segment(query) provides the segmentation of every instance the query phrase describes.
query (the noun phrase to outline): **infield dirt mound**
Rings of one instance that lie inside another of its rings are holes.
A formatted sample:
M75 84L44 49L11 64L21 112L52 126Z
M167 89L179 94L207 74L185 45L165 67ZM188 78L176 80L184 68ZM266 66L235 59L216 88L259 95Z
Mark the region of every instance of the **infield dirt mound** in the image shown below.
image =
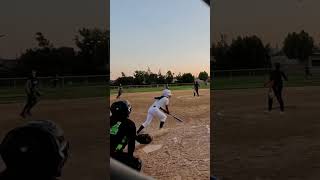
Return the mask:
M159 130L159 119L154 119L150 125L145 131L146 132L154 135L153 141L150 145L156 150L144 152L143 148L138 148L136 154L143 160L143 173L144 173L157 179L201 179L205 180L209 179L210 169L209 164L210 166L210 135L209 131L210 123L210 99L209 90L200 90L200 97L193 97L193 90L181 90L172 92L174 94L170 100L170 104L169 108L172 113L184 120L182 123L169 116L168 117L163 130ZM154 97L162 95L160 90L159 92L141 93L133 93L123 94L122 99L130 100L133 110L130 117L136 124L137 128L143 123L146 117L148 109L154 101ZM111 96L111 101L114 102L115 98Z

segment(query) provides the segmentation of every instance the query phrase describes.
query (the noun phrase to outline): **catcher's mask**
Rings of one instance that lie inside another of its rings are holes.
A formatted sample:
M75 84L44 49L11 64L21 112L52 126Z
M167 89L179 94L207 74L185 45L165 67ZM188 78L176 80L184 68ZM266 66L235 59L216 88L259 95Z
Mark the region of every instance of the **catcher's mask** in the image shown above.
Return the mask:
M6 165L8 171L28 177L57 177L61 176L61 170L69 155L69 143L65 140L63 130L51 121L43 120L39 120L35 121L32 121L23 126L11 130L5 137L0 147L0 152L3 160Z
M131 112L132 108L129 102L130 101L124 100L120 100L115 102L111 105L110 109L112 114L112 116L125 118L129 117L129 115Z

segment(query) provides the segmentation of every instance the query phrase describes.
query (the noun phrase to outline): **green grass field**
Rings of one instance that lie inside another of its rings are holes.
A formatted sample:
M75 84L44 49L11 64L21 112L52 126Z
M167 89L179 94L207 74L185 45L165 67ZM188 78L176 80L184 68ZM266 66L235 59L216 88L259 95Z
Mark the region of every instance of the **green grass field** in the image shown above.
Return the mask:
M79 98L102 97L108 97L108 90L106 86L83 86L81 87L75 87L55 88L57 89L51 88L40 88L41 94L42 94L41 99L75 99ZM3 89L0 89L0 103L4 103L23 102L25 99L25 93L23 88L7 88ZM144 87L142 88L125 88L123 93L127 93L148 92L161 91L163 87ZM172 90L186 90L190 89L191 90L193 86L189 85L188 86L173 86L169 88ZM109 92L112 95L117 93L117 89L113 89ZM202 85L201 88L209 88L209 86Z
M51 88L46 88L40 89L42 95L41 99L75 99L79 98L100 97L106 97L107 95L107 88L102 86L89 86L85 87L77 87L59 88L55 89ZM24 89L20 88L22 89L1 89L0 92L0 103L20 102L25 100L25 94Z
M76 87L55 88L41 88L42 99L75 99L79 98L102 97L106 97L109 95L108 90L106 86L74 86ZM264 83L268 80L267 76L239 76L230 78L223 77L213 78L213 82L212 86L213 90L234 89L262 88ZM25 94L24 89L20 87L21 88L4 88L0 89L0 103L21 102L25 100ZM309 86L320 86L320 76L313 76L311 79L307 80L302 76L296 76L292 75L294 76L289 76L289 81L283 85L290 87ZM161 91L163 87L159 86L160 87L144 87L124 88L124 93L150 92ZM190 90L194 87L191 85L173 86L169 86L171 90ZM110 90L110 95L113 95L117 93L117 89L115 88ZM201 84L200 88L208 89L210 85Z
M240 89L259 88L263 88L264 83L269 79L265 76L240 76L242 77L224 78L214 78L213 80L212 89L220 90L227 89ZM307 80L302 76L289 76L289 81L285 81L284 84L286 86L291 87L312 86L319 86L320 84L320 77L316 77L316 76L312 77L308 80Z
M145 87L141 88L130 88L124 89L124 93L130 93L145 92L149 92L160 91L164 88L162 87ZM194 87L191 85L175 86L171 86L169 85L170 90L190 90ZM208 89L209 87L209 85L205 86L206 85L202 85L201 84L200 89ZM117 89L112 89L110 94L112 95L117 93Z

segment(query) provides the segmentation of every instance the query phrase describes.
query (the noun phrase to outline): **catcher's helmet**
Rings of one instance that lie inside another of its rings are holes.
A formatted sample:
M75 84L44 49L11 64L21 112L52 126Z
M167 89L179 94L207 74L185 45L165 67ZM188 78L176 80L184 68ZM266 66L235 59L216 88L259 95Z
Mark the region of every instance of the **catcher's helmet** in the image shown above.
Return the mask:
M117 101L112 104L110 109L113 116L119 117L123 117L127 118L131 112L132 107L131 106L129 102L130 101L124 100L121 100Z
M43 120L39 120L37 121L32 121L23 126L11 130L5 137L0 147L0 153L8 171L28 177L57 177L61 176L61 170L68 157L69 151L69 143L65 140L63 130L51 121Z

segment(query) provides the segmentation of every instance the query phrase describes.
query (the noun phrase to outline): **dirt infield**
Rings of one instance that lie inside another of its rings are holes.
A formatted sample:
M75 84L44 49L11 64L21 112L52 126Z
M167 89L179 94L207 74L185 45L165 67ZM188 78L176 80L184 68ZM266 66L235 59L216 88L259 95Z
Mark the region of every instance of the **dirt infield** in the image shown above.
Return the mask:
M211 129L214 137L212 146L211 163L213 167L213 174L221 179L254 180L258 179L262 180L267 179L289 179L293 180L300 179L315 180L320 178L320 122L319 118L320 110L320 87L300 87L298 88L284 88L285 113L280 115L279 104L275 102L276 108L270 113L263 112L267 109L267 89L261 89L232 90L216 91L213 92L214 115L214 125Z
M169 116L164 126L164 130L159 133L159 120L155 118L145 132L155 135L153 142L149 145L142 148L138 146L136 154L143 160L143 173L158 179L201 179L205 180L209 179L209 173L210 158L209 160L210 128L209 105L210 101L209 90L200 90L200 97L193 97L193 93L192 90L183 90L179 91L173 91L173 95L170 101L170 108L171 113L175 114L184 120L183 124L170 117ZM153 103L155 96L160 96L162 92L145 93L136 93L124 94L122 98L129 100L133 107L133 111L130 117L135 121L138 129L141 124L145 120L149 106ZM157 147L158 144L160 149L148 153L144 148L153 147ZM110 101L114 102L114 97L112 96Z
M97 179L106 179L106 168L109 163L107 156L107 135L106 108L106 98L86 98L88 99L66 100L59 100L41 101L35 108L33 112L34 116L32 119L49 119L56 122L64 129L66 137L70 142L70 149L71 153L67 163L63 171L63 175L61 179L69 180L74 179L80 180ZM31 119L24 120L18 116L23 106L21 103L13 103L11 104L0 104L0 112L1 116L0 123L0 139L2 140L6 132L15 127L21 125ZM0 169L4 167L0 164Z

